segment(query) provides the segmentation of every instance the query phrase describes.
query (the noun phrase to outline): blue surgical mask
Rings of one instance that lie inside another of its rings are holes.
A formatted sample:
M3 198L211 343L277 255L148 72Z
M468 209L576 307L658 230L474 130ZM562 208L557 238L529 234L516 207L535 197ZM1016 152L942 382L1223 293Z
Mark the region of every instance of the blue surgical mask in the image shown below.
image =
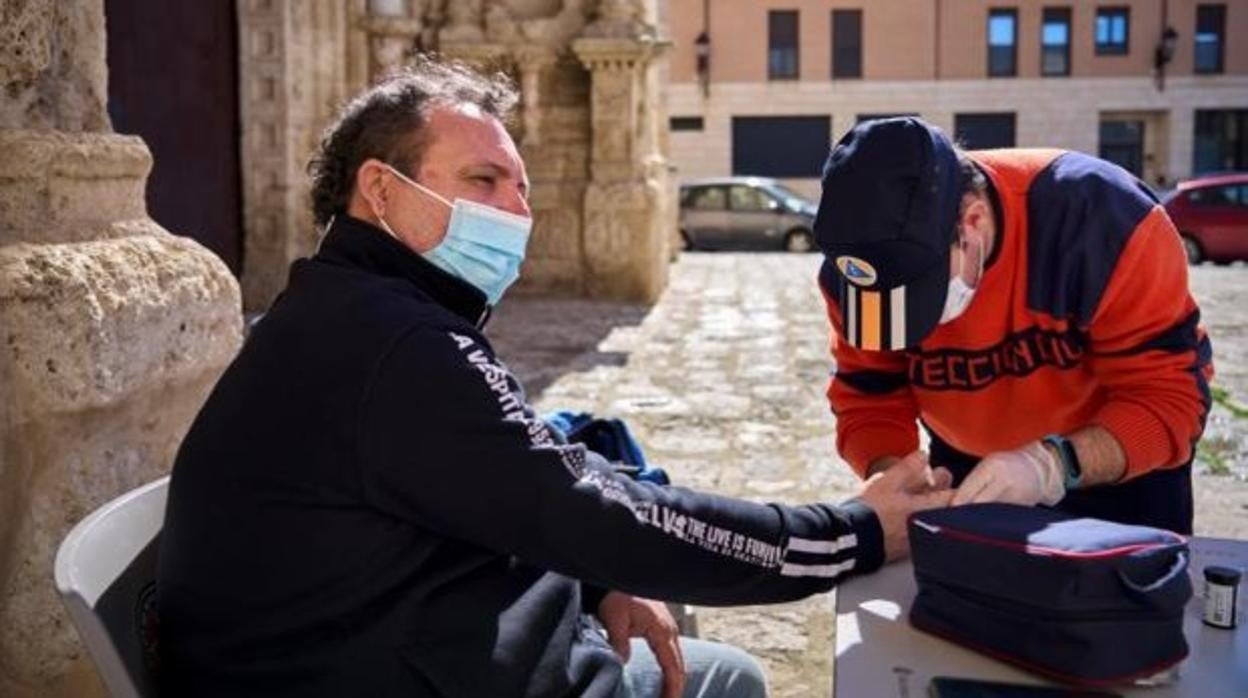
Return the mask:
M452 203L426 187L412 180L396 169L386 165L398 178L451 208L451 213L445 237L435 248L421 254L424 258L445 271L466 281L484 292L490 305L497 305L505 291L519 276L519 270L524 258L532 223L531 219L476 202L458 198ZM383 228L394 237L398 238L385 220L378 216Z

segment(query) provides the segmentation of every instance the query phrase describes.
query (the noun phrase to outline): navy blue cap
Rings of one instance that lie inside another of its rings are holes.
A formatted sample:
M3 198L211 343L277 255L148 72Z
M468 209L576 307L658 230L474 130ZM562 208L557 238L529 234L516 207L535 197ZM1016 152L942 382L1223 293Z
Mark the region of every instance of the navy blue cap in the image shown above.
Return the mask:
M824 168L822 197L814 225L816 240L826 259L819 278L826 291L839 301L843 325L842 340L865 350L894 350L915 346L936 327L943 310L949 282L949 256L960 208L962 184L957 154L950 140L939 129L914 117L864 121L843 137L833 149Z

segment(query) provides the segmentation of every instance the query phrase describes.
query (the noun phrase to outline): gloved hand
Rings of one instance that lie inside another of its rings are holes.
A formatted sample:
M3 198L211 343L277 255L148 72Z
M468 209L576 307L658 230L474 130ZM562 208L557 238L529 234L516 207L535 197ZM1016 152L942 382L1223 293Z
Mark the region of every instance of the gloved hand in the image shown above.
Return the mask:
M1003 502L1027 505L1042 504L1053 506L1065 496L1064 473L1056 454L1039 441L1034 441L1016 450L993 453L982 459L963 481L953 498L952 505L986 502Z

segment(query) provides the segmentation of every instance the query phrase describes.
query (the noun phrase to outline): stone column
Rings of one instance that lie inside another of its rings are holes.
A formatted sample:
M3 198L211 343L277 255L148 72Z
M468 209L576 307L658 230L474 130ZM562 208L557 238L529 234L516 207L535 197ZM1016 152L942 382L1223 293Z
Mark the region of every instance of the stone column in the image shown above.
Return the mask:
M585 261L583 207L586 187L590 178L589 153L591 138L589 99L589 75L564 44L536 43L515 47L516 71L522 94L518 141L532 184L530 203L534 218L533 232L516 294L572 296L585 296L588 271Z
M101 686L55 591L52 568L56 548L72 525L113 496L167 473L182 436L215 380L241 343L240 290L223 262L191 239L170 234L148 217L143 196L152 158L140 138L112 134L106 111L107 78L103 0L0 0L0 136L0 406L0 696L102 696Z
M610 27L590 26L590 36L573 42L575 54L592 75L591 102L592 120L591 179L584 196L584 244L587 269L586 286L590 296L645 301L655 301L666 284L670 226L676 223L665 218L666 163L646 119L658 100L648 76L652 64L663 55L664 45L647 36L618 37ZM628 23L628 31L636 18L630 15L620 20Z
M367 57L349 56L354 31L349 12L365 12L361 3L344 4L338 0L238 0L242 136L244 252L243 293L247 310L264 311L285 285L290 262L313 253L320 237L312 221L306 166L324 128L353 88L348 82L356 71L355 63L368 64Z
M514 55L522 98L521 107L521 119L522 129L520 145L525 148L533 148L542 144L542 114L543 106L542 83L543 75L553 67L558 58L554 49L538 44L516 48Z
M513 62L508 53L508 45L486 34L485 0L455 0L444 3L442 14L436 19L440 23L432 33L436 38L436 47L439 54L448 59L461 61L485 71L509 68Z

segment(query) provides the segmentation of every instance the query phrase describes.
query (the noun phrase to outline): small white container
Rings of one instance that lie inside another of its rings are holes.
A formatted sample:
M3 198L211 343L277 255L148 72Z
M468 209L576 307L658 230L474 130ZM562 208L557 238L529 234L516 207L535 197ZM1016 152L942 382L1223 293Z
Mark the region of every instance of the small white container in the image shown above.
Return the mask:
M1203 571L1205 580L1203 622L1214 627L1229 629L1234 628L1236 624L1238 589L1242 575L1240 571L1232 568L1220 566L1206 566Z

